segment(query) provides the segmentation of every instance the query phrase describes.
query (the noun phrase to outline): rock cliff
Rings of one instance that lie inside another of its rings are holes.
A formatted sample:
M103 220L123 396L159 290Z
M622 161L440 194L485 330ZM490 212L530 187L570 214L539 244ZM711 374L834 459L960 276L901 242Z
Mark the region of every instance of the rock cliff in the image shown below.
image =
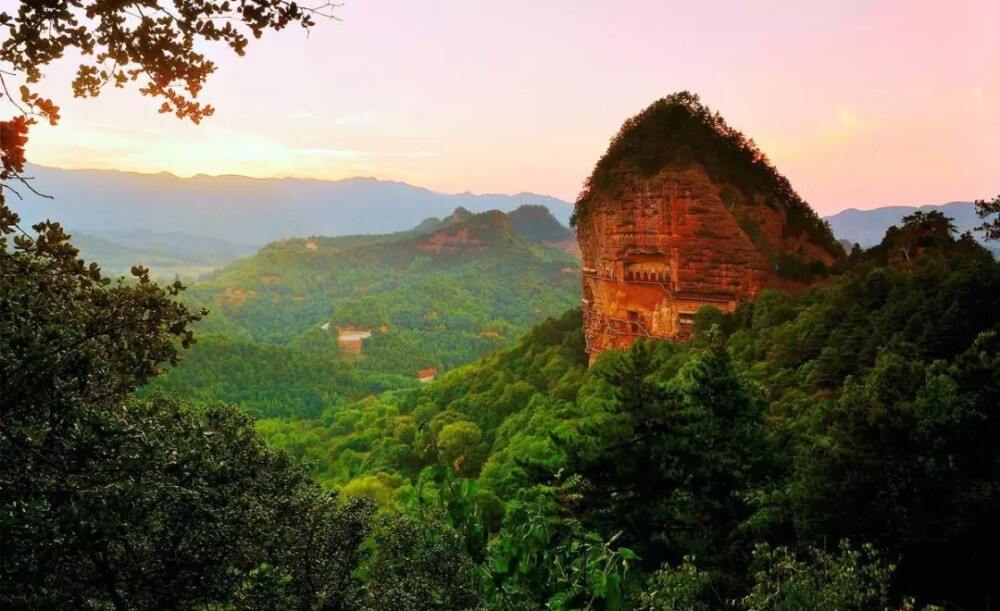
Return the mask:
M845 254L828 229L754 145L699 103L697 97L686 93L664 98L626 123L594 170L576 206L573 220L582 253L584 331L592 358L605 349L626 347L638 337L687 340L695 313L705 305L732 312L740 303L770 286L807 285L814 277L828 275Z

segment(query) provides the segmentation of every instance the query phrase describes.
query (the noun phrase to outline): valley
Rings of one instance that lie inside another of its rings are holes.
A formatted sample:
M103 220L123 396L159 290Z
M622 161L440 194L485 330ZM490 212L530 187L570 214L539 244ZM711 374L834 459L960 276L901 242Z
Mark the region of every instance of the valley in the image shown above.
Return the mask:
M279 241L208 275L184 292L184 301L194 307L208 307L212 313L195 327L199 343L188 352L186 365L158 378L155 387L190 397L238 402L259 417L316 417L325 410L371 394L418 385L421 371L444 372L490 354L512 342L550 315L576 306L579 292L578 260L563 248L572 235L541 206L525 206L506 214L498 212L472 213L460 208L444 219L428 219L410 231L383 235L296 238ZM281 405L280 397L296 397Z

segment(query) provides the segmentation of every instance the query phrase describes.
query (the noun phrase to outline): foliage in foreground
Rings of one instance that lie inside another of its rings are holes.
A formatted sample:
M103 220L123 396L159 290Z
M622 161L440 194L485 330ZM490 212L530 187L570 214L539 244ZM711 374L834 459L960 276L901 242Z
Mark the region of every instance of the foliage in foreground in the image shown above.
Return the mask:
M57 224L36 225L37 236L18 235L17 218L3 206L0 256L4 276L0 296L0 358L4 399L0 422L0 452L5 457L0 479L0 536L5 550L0 559L0 601L10 607L112 607L117 609L235 605L251 608L356 608L400 590L421 589L420 573L408 570L395 579L371 567L383 562L404 563L411 549L389 547L374 555L364 542L398 539L415 530L445 529L441 522L415 524L412 518L376 521L374 504L367 500L344 500L315 486L290 454L266 447L247 414L231 406L193 407L163 394L132 400L132 393L160 370L162 362L177 362L177 338L190 343L189 324L199 318L173 299L180 286L165 290L149 282L144 270L136 269L134 283L111 285L96 266L83 266ZM475 594L475 583L460 578L459 568L435 564L434 579L447 578Z

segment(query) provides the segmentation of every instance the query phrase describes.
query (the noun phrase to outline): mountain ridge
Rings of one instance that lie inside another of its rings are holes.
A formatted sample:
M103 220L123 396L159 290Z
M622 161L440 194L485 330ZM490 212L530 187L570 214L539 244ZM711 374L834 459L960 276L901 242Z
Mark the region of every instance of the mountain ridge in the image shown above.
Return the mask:
M181 177L168 173L147 174L112 170L68 170L31 165L26 174L32 176L37 191L55 197L51 200L26 192L22 201L12 201L13 208L28 225L50 217L76 233L145 229L160 232L176 231L256 245L291 236L312 235L333 236L406 231L428 217L444 217L460 206L478 213L493 209L508 212L528 203L543 205L566 226L572 209L568 202L546 195L523 193L512 195L501 194L443 193L406 183L359 176L335 181L293 178L255 178L236 175Z
M959 234L972 230L975 237L982 238L973 230L982 222L976 214L974 203L966 201L953 201L948 203L917 206L887 206L865 210L849 208L825 218L838 238L867 247L873 246L878 244L890 226L899 224L904 217L918 211L925 212L938 211L953 219Z
M54 201L23 192L24 201L12 200L11 205L27 226L48 217L63 224L73 234L101 235L110 232L148 231L159 234L177 233L259 247L275 240L296 236L313 235L344 236L408 231L428 218L444 218L461 206L480 213L492 208L510 212L524 205L543 204L563 226L568 226L573 204L554 197L522 191L514 194L464 192L449 194L399 181L360 176L334 180L289 177L263 178L232 174L181 177L169 172L145 173L103 169L65 169L31 165L27 174L35 176L34 184L43 193L53 193L60 198ZM959 200L918 206L895 205L866 209L850 207L822 219L829 222L836 238L870 247L878 243L887 228L914 211L940 210L954 219L959 231L971 230L979 223L971 202ZM335 209L345 201L328 201L323 205L299 205L303 213L321 218L321 222L313 223L311 217L288 220L298 212L281 208L283 201L296 198L295 186L343 187L360 186L385 190L378 199L376 214L366 211L371 200L356 201L346 194L347 207ZM266 212L256 224L268 227L265 231L245 230L246 220L233 223L209 216L207 223L203 222L204 198L189 201L191 191L206 185L226 185L238 187L235 197L248 193L252 200L241 210L239 202L222 201L218 216ZM323 213L332 209L350 217L356 208L361 221L338 224L322 220ZM147 215L151 204L167 204L177 212L164 218L163 209ZM114 203L85 211L83 203L110 200ZM121 192L123 181L139 181L131 195ZM247 189L262 185L273 187L262 203L259 191ZM68 183L46 181L52 175L74 178ZM155 195L165 189L176 189L174 198ZM101 179L110 176L117 180L110 182ZM378 222L365 222L374 216ZM268 212L266 206L278 204Z

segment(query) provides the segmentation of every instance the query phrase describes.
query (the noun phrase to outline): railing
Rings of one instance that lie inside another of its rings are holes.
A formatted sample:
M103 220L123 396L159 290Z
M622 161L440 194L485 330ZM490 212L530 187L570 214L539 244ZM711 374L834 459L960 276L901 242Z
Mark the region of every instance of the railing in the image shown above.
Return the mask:
M640 320L629 320L612 317L600 316L597 326L585 320L584 329L586 352L591 354L597 351L592 345L592 341L602 332L610 334L617 338L626 337L644 337L653 339L674 340L681 339L687 335L684 331L670 335L654 333Z
M660 286L665 293L671 298L674 298L673 292L666 281L642 280L625 278L623 281L629 284L638 284L655 285ZM613 276L602 276L594 272L583 270L582 272L582 276L599 280L609 280L618 281L618 279Z

